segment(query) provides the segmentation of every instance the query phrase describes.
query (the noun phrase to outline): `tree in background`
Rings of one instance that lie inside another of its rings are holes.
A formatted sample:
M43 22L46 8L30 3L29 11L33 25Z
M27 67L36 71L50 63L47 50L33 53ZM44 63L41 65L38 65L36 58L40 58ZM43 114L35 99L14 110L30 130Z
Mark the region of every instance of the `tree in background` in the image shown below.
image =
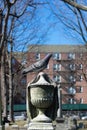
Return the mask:
M87 2L84 0L78 1L80 0L61 0L59 1L55 0L51 2L49 2L50 8L54 16L56 16L55 20L57 24L57 26L59 21L60 22L64 25L66 25L61 28L62 29L64 30L66 35L69 37L73 37L75 40L76 38L79 43L85 43L86 45L87 41ZM56 21L58 20L58 22Z
M13 77L11 76L15 75L12 73L12 60L13 54L12 52L16 50L17 51L24 50L29 43L30 45L30 41L35 39L36 42L35 43L39 42L39 44L41 40L42 39L37 37L37 34L40 30L40 22L38 18L36 19L35 20L36 12L37 7L46 3L42 2L37 2L34 0L1 0L0 3L0 52L1 70L1 85L0 90L2 90L3 96L3 102L2 100L4 116L7 117L7 91L6 76L8 76L9 80L9 91L10 103L9 101L10 116L11 120L13 120L12 113L12 107L11 107L13 103L12 98L13 94L12 89L13 91L13 83L12 81ZM9 73L8 74L5 72L6 66L7 63L9 69ZM43 34L42 32L42 37L44 36L45 30ZM41 33L40 31L40 35L41 37ZM14 73L16 73L15 71Z

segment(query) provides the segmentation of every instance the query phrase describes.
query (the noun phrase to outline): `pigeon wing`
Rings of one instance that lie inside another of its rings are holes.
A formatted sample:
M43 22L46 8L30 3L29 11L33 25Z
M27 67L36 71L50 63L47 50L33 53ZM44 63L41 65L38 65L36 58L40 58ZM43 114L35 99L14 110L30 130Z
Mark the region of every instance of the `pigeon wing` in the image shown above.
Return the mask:
M40 71L44 69L45 68L44 63L44 61L42 60L39 61L31 65L25 69L24 69L22 73L25 74L29 72Z
M34 71L36 70L37 71L44 69L46 66L45 67L45 62L42 60L39 61L35 63L31 65L33 66L31 66Z
M38 72L44 70L46 68L50 58L51 58L52 54L48 54L45 58L35 63L28 67L29 68L24 69L22 73L25 74L29 72L32 72L37 71Z

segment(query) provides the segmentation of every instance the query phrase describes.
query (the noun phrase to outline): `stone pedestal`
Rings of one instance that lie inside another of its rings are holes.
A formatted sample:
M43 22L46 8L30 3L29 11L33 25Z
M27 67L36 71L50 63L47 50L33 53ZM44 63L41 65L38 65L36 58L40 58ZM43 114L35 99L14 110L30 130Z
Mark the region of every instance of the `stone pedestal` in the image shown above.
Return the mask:
M2 127L3 126L0 126L0 130L3 130Z
M4 125L0 125L0 130L5 130L5 126Z
M48 123L38 122L33 122L29 124L28 130L55 130L55 128L54 128L52 123Z

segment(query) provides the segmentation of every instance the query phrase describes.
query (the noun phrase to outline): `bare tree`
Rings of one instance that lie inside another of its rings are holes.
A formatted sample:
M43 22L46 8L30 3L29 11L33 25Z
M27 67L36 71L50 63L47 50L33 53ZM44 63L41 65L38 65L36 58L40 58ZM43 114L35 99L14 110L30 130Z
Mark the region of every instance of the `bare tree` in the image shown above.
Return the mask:
M58 26L58 24L57 20L64 25L61 29L63 29L68 37L73 37L75 40L76 38L79 43L85 43L86 45L87 41L87 16L86 17L87 13L86 15L87 11L86 10L87 6L87 2L83 0L84 1L74 0L62 0L58 1L54 0L54 1L51 2L53 3L49 3L50 7L51 10L54 16L56 16L56 20L55 20L57 24Z
M32 39L37 38L37 35L36 35L39 30L38 25L40 24L39 19L34 19L33 21L34 15L35 17L35 12L38 5L42 5L46 3L38 2L40 1L37 2L33 0L1 0L0 3L0 15L2 19L0 19L0 58L1 64L1 65L4 64L4 65L6 64L2 62L1 59L5 58L9 59L8 60L9 75L8 73L9 81L9 86L10 108L10 110L12 105L12 99L11 101L12 95L12 88L13 86L12 81L13 77L12 72L12 65L11 60L13 55L12 53L12 49L10 49L10 45L12 41L12 45L11 48L13 48L13 50L18 49L16 50L22 49L20 50L24 49L27 44L29 44L29 41L34 40ZM1 66L4 68L1 68L1 84L4 84L3 87L4 94L6 91L6 87L7 87L5 83L5 75L6 77L5 68L6 66ZM5 101L3 110L4 108L5 113L8 111L5 108L7 105L6 101ZM12 110L11 110L10 111L11 121L12 119ZM11 54L10 56L8 55ZM4 115L7 116L6 114Z

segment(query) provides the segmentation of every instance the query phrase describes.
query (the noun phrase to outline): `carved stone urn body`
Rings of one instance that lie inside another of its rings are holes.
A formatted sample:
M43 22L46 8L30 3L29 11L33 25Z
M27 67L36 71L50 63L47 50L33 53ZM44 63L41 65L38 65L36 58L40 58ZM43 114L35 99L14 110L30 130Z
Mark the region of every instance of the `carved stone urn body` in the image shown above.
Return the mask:
M30 88L31 103L37 108L38 112L37 118L36 116L33 120L34 121L51 122L52 121L51 118L47 117L45 114L46 109L52 105L53 101L53 99L54 87L52 86L49 87L49 85L43 85L45 84L42 85L34 86Z

